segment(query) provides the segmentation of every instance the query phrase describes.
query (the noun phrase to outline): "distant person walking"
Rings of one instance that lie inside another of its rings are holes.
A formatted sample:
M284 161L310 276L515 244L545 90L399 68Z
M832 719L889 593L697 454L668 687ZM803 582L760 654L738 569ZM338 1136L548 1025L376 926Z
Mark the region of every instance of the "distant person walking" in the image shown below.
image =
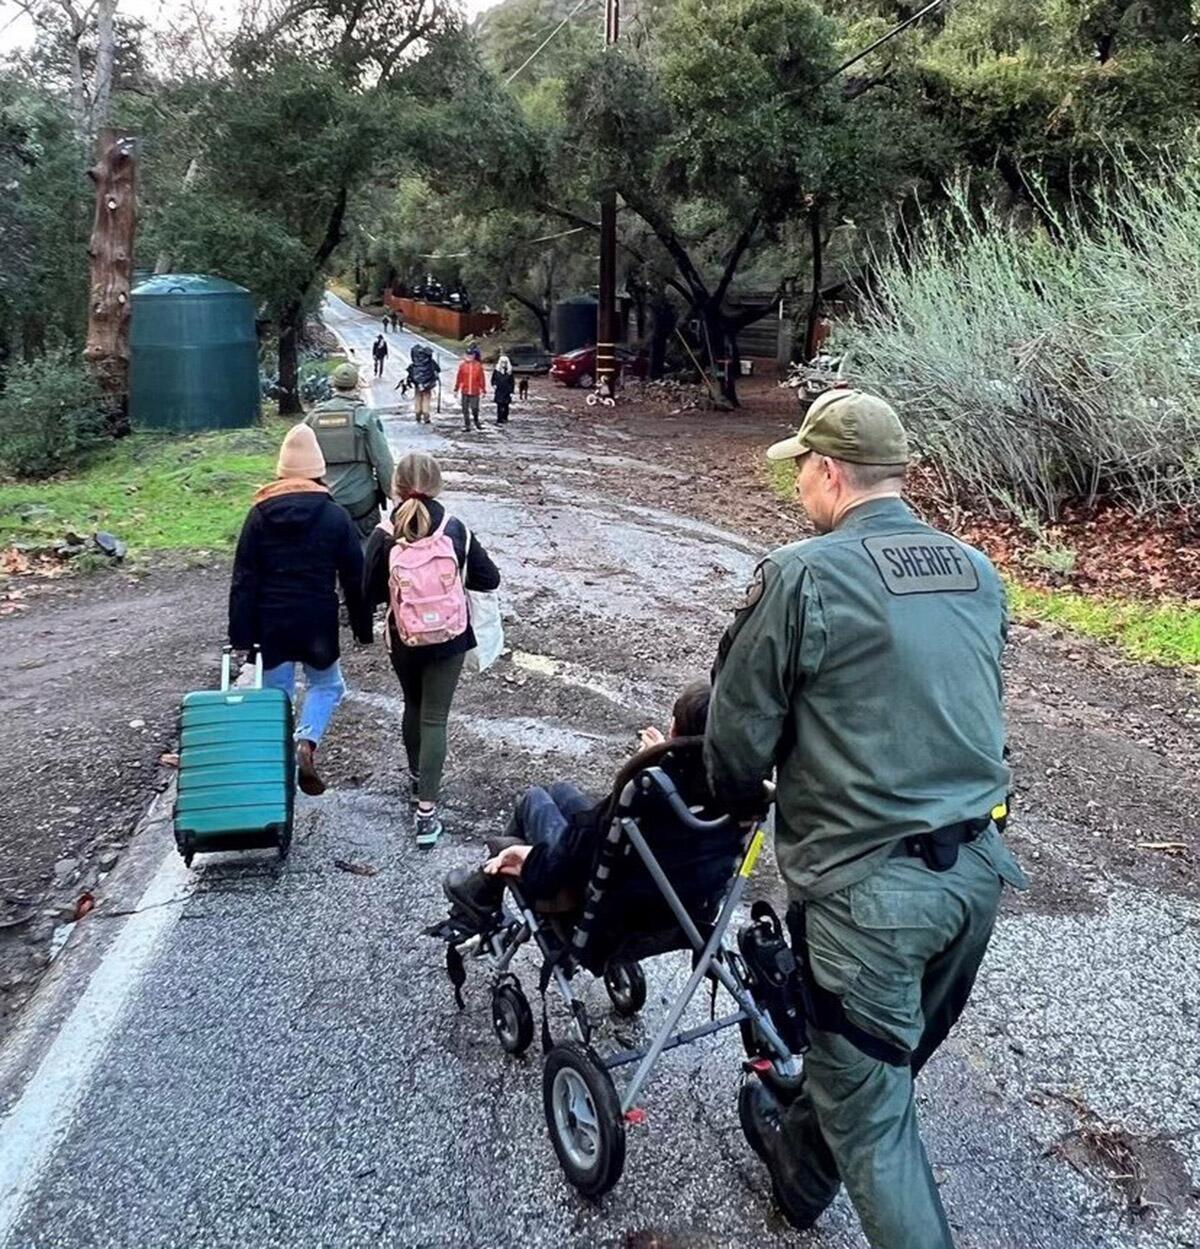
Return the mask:
M439 383L441 369L430 347L420 343L411 347L410 362L405 376L395 389L414 387L414 414L418 423L429 424L431 419L432 397L434 389Z
M418 847L431 848L443 832L437 806L447 751L447 724L450 708L467 652L477 644L469 619L465 590L496 590L501 575L479 541L458 518L450 516L437 499L444 485L438 461L424 452L404 454L397 465L393 489L397 501L389 524L379 525L366 546L364 589L368 612L381 603L387 603L386 640L392 665L404 693L402 735L409 768ZM420 598L420 611L413 610L415 599ZM454 575L443 575L445 565Z
M372 347L372 354L374 365L374 377L379 378L383 376L385 364L390 350L383 334L379 334Z
M305 421L316 435L327 467L327 480L333 499L348 511L364 541L378 522L380 506L387 504L394 468L393 460L380 419L373 409L364 404L358 394L359 376L357 367L348 363L337 366L332 376L333 397L314 406Z
M492 374L491 381L496 407L496 421L497 425L508 423L510 409L515 383L515 378L509 356L501 355Z
M295 697L295 666L303 664L307 690L296 720L298 783L304 793L319 796L326 788L316 769L316 750L345 689L339 663L338 602L336 584L340 581L355 638L364 643L372 641L373 625L362 594L363 554L355 527L345 510L335 503L325 482L326 464L313 430L301 423L286 434L278 459L275 481L257 491L236 547L229 602L229 641L235 649L246 651L261 647L265 685Z
M466 359L459 364L454 387L454 393L461 396L464 430L471 431L473 419L475 429L482 429L480 421L480 400L486 389L486 381L478 347L472 346L468 351Z

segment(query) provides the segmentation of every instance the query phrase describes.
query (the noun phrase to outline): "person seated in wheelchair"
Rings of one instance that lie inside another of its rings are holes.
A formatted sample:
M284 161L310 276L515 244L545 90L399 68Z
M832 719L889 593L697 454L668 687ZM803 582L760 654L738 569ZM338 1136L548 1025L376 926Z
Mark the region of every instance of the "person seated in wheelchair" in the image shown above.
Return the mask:
M453 869L442 883L455 920L480 931L491 925L501 907L505 878L520 878L522 894L528 902L545 904L578 895L585 887L606 825L611 797L595 800L567 781L529 788L517 802L504 837L488 843L491 856L479 870ZM614 793L645 767L658 765L671 777L687 803L701 808L710 801L699 743L704 734L711 691L710 682L699 680L688 683L675 702L666 736L653 727L639 733L642 749L622 768Z

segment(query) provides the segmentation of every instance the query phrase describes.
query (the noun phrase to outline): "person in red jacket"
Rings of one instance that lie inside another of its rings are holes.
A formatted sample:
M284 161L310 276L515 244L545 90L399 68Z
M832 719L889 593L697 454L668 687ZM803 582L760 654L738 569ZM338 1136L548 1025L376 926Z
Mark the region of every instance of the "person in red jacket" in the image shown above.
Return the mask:
M486 380L478 348L473 346L468 350L467 358L460 363L457 371L454 388L454 394L461 395L464 429L469 432L473 418L475 429L481 430L480 415L480 400L486 389Z

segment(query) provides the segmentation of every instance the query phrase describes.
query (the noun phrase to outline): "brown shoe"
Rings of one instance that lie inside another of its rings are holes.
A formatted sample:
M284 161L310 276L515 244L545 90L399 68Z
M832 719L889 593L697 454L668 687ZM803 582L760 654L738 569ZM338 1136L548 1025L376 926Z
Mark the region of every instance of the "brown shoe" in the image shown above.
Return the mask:
M298 742L296 748L296 757L298 772L298 785L302 792L311 796L318 796L326 792L326 786L316 771L315 762L316 744L306 739Z

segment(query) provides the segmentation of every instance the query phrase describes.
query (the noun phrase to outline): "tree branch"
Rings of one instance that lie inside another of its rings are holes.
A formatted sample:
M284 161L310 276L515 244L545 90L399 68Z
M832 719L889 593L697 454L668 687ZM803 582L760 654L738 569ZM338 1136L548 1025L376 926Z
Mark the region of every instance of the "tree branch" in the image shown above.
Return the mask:
M731 283L742 258L758 230L762 216L756 211L736 240L727 258L725 269L713 297L715 304L719 307L723 304Z
M665 273L633 245L618 239L618 245L640 262L660 275L668 285L685 299L690 301L695 298L695 293L686 288L680 281L673 276ZM534 206L540 211L553 216L557 216L581 229L585 229L597 234L599 233L599 224L569 209L543 202L537 202Z

